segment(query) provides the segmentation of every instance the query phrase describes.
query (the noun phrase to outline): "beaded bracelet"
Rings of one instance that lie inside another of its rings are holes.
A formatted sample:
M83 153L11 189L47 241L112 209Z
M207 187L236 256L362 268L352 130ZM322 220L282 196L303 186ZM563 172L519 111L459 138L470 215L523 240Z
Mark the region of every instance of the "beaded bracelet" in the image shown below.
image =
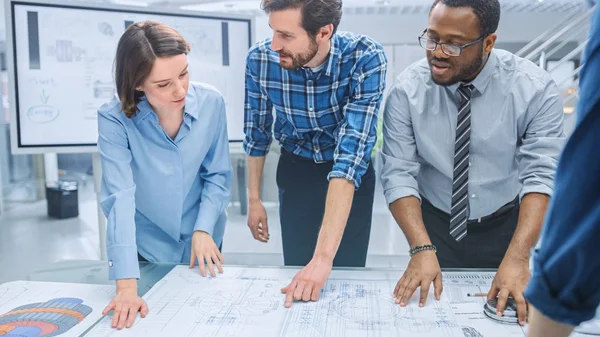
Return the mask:
M427 250L433 250L435 254L436 252L437 254L437 250L435 246L433 245L424 245L422 246L418 246L413 248L409 250L409 253L410 257L419 252Z

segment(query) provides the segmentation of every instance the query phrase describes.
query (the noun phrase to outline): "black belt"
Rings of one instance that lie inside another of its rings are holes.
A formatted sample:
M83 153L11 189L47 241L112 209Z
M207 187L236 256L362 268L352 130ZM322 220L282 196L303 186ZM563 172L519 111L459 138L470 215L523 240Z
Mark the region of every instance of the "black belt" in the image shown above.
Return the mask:
M476 219L468 220L467 223L470 224L475 223L479 223L483 221L490 220L501 216L506 214L519 204L519 198L517 195L517 197L508 203L498 209L498 210L491 214L487 216L481 217Z
M333 160L329 161L315 161L315 159L311 158L304 157L299 155L297 155L289 151L282 147L281 148L281 156L299 161L304 162L315 164L329 164L333 163Z
M508 203L499 208L498 210L491 214L486 216L475 219L469 220L466 222L469 224L479 223L483 221L494 219L501 216L505 215L518 205L519 201L519 197L517 197ZM427 203L434 209L439 212L449 217L451 215L434 206L429 200L422 195L420 195L423 203Z

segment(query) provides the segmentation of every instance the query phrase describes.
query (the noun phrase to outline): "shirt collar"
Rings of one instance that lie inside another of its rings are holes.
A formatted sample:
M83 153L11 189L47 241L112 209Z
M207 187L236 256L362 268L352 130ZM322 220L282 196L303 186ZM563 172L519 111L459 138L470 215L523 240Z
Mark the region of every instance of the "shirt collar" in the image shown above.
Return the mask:
M471 84L479 94L483 94L492 77L495 68L498 61L497 56L493 49L486 63L481 71L471 83L467 83L459 82L447 87L452 93L456 93L459 87L464 84Z
M325 62L323 63L324 67L319 70L319 72L325 69L325 75L330 77L335 74L335 68L337 64L337 60L340 56L340 50L338 47L339 42L336 33L330 38L330 50L327 58ZM310 68L303 68L305 69L310 71Z
M331 39L330 42L330 48L325 75L330 76L334 75L335 68L338 63L337 61L340 56L341 51L338 47L339 42L338 39L338 35L334 34Z
M198 111L196 95L195 90L191 82L189 85L184 108L184 114L193 117L194 119L198 119ZM140 101L137 106L139 111L137 113L133 118L136 124L138 124L150 115L156 115L156 114L149 103L146 97L142 96Z

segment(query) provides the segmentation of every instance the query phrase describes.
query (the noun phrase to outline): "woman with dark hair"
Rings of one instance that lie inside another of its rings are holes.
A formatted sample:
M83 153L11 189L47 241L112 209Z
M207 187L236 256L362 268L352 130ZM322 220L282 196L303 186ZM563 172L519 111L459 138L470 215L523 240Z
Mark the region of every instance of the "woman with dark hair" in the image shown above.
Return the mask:
M230 195L231 173L224 101L220 93L209 85L189 82L187 54L190 50L189 45L175 29L157 22L146 21L131 25L122 36L117 46L115 78L118 96L100 108L98 114L98 146L102 163L102 180L101 205L107 220L107 250L110 280L116 280L117 290L115 299L105 308L103 315L114 309L112 328L131 327L139 310L144 318L148 312L147 304L137 295L137 280L140 276L138 261L188 263L192 269L198 259L201 274L215 276L215 267L222 274L223 258L218 248L221 244L226 220L226 209Z

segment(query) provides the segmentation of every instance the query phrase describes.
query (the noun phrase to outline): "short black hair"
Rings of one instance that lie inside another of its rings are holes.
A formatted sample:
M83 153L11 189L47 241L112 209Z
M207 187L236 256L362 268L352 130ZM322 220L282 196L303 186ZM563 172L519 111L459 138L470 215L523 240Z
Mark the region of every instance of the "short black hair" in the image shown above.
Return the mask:
M441 3L449 7L468 7L472 8L479 21L479 26L481 35L486 36L490 34L495 33L498 27L500 19L500 4L498 0L435 0L431 8L430 13L437 4Z
M333 33L335 33L342 17L342 0L261 0L261 7L267 14L271 12L289 9L301 9L302 17L302 25L304 29L312 37L316 36L320 28L329 24L333 24Z

